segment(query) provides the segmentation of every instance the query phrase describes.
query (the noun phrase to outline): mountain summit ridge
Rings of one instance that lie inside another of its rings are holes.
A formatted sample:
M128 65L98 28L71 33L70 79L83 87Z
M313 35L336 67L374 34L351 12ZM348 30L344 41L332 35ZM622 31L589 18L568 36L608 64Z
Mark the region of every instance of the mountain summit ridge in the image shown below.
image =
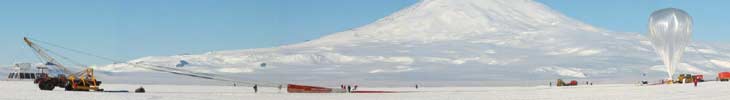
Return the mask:
M325 40L338 40L358 38L371 38L389 40L430 40L441 37L467 37L475 35L483 35L486 33L511 33L557 28L597 32L602 30L572 19L557 12L542 4L529 0L422 0L422 1L404 9L394 13L373 23L347 31L323 37L320 41Z

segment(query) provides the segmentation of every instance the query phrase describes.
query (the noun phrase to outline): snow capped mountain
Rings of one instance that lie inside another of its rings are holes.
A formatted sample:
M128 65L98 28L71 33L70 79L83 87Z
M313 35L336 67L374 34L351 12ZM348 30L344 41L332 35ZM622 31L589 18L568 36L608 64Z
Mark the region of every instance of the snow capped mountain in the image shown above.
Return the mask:
M228 74L244 79L257 79L277 81L311 81L354 82L382 81L409 82L465 82L474 81L485 82L476 84L497 84L508 81L540 81L561 78L575 78L595 80L631 80L626 82L634 82L643 73L647 73L650 79L661 79L665 74L661 61L654 52L647 38L637 33L626 33L603 30L570 18L540 3L529 0L424 0L373 23L352 30L336 33L308 42L278 47L227 51L219 51L196 55L182 55L139 58L128 62L135 63L140 62L173 67L183 59L191 64L180 68L203 72ZM704 74L708 77L714 77L714 72L730 70L730 49L714 45L695 42L688 48L677 73ZM147 72L125 64L114 64L100 67L96 69L111 72Z
M491 35L509 33L516 33L528 31L556 29L581 30L588 31L598 31L593 27L571 19L563 15L549 9L543 5L532 1L516 0L489 1L481 0L425 0L410 7L395 13L376 22L350 31L342 32L325 37L319 40L319 42L347 41L352 42L353 38L358 39L367 39L362 41L367 41L372 39L388 41L427 41L450 40L460 40L467 37Z

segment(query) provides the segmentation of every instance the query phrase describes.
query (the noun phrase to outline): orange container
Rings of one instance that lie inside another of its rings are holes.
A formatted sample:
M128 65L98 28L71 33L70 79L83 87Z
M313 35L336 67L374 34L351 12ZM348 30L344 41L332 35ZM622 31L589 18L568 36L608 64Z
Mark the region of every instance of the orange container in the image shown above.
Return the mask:
M721 72L719 73L718 74L718 79L721 80L725 80L730 79L730 72Z

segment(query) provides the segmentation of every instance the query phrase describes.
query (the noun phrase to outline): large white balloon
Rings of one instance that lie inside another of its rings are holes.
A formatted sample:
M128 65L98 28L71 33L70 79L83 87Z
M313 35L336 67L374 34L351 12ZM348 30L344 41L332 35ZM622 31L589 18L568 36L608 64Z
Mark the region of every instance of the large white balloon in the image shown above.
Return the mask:
M677 66L679 66L679 62L683 53L690 42L692 30L692 26L693 22L691 16L684 11L680 9L674 8L665 8L652 13L649 20L649 24L650 38L654 48L657 54L661 57L664 64L668 73L670 81L675 72Z

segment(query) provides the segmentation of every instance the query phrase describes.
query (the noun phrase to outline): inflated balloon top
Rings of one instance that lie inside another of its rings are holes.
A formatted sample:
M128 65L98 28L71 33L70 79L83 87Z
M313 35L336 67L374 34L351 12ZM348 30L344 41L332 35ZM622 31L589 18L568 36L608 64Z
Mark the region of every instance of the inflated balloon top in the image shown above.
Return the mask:
M689 44L691 39L692 27L693 21L691 16L683 10L675 8L665 8L652 13L649 20L649 24L650 38L654 48L657 54L661 57L664 64L666 66L669 77L668 79L672 79L673 74L674 74L677 67L685 49Z

